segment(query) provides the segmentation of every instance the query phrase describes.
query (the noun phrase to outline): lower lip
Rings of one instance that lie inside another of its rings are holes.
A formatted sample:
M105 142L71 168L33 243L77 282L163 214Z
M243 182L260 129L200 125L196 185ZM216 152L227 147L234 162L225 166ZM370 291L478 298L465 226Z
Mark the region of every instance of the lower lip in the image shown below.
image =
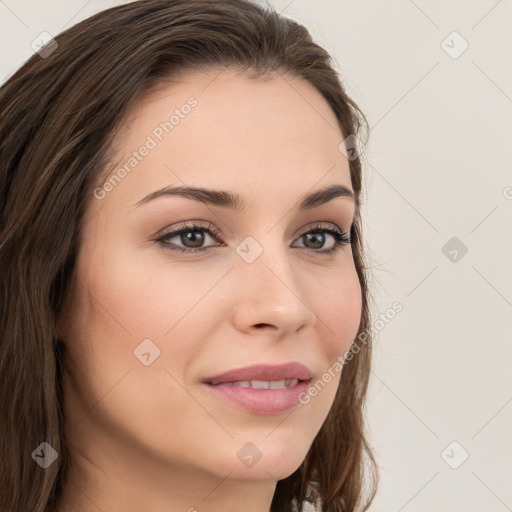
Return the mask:
M298 404L301 393L306 392L310 381L299 381L297 385L279 389L256 389L245 387L227 385L221 386L206 384L208 390L216 396L253 413L267 415L284 413Z

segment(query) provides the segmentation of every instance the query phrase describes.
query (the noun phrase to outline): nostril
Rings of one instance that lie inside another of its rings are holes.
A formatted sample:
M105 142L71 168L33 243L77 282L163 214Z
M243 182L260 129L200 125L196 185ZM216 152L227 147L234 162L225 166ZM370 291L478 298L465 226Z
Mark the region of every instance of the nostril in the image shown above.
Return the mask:
M270 324L262 323L258 323L260 324L254 324L254 327L258 328L262 328L267 327L275 328L276 327Z

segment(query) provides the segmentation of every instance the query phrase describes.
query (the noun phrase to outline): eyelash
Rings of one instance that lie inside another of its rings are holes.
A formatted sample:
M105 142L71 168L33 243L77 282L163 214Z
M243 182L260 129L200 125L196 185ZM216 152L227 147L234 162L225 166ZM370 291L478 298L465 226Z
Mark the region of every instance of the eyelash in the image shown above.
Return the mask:
M204 252L211 247L201 248L186 248L175 246L171 246L167 240L184 233L196 231L209 233L215 240L220 233L220 229L215 228L210 224L203 226L196 224L182 224L172 231L166 233L154 241L158 242L171 250L186 253L193 253ZM325 232L333 236L335 240L335 244L331 249L323 250L317 250L304 247L308 251L327 255L331 255L340 250L342 246L351 244L352 242L350 235L343 231L338 229L330 229L320 224L318 224L298 237L300 238L308 234L317 234Z

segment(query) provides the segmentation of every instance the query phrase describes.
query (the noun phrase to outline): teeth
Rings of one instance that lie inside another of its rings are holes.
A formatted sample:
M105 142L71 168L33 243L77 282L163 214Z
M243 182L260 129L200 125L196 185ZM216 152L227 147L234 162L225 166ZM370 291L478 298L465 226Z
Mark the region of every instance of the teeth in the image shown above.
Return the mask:
M251 387L251 385L250 381L237 381L239 382L228 383L231 385L241 387Z
M274 381L270 381L269 384L269 388L272 389L281 389L286 387L290 387L294 386L298 384L298 379L285 379L287 380Z
M227 385L241 387L257 389L283 389L289 387L295 386L299 383L298 379L282 379L284 380L274 381L255 380L249 381L241 381L226 383L222 383L218 386L225 386Z
M270 383L269 381L257 380L254 380L250 381L250 387L252 387L254 389L269 389L270 385Z

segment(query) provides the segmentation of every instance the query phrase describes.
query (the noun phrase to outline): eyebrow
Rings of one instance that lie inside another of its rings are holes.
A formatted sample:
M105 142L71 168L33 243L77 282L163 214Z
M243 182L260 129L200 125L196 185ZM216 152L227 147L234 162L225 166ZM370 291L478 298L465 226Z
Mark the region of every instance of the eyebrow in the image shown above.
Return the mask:
M202 203L231 209L237 212L241 213L245 211L246 205L239 195L225 191L208 189L197 187L176 187L170 186L158 190L149 194L135 204L136 207L163 196L179 196L188 198ZM347 197L352 199L357 205L357 200L352 190L345 186L340 184L335 184L310 193L302 197L298 206L298 211L304 211L309 210L328 202L337 197Z

